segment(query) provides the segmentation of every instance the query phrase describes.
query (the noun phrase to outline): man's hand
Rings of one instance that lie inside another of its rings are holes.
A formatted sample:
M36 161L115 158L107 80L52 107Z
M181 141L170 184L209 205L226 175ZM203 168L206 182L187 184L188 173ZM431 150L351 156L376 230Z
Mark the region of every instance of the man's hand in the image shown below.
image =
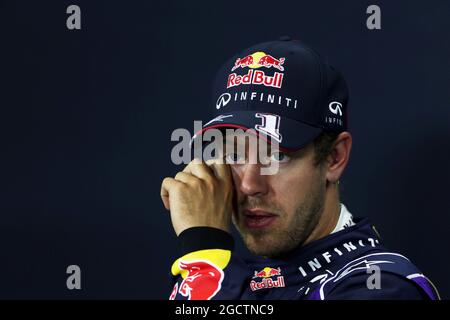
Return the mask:
M232 212L233 186L229 165L224 164L220 164L210 161L207 164L198 162L200 160L192 160L183 171L176 174L175 178L165 178L162 183L161 190L161 195L165 208L170 211L172 223L177 236L186 229L199 226L206 226L218 228L229 232Z

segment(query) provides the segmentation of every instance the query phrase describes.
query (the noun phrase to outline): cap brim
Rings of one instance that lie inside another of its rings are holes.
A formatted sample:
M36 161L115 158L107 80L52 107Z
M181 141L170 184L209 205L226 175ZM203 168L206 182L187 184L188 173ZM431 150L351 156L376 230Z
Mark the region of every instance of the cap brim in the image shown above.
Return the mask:
M321 128L314 127L304 123L286 117L282 117L278 115L263 112L251 111L240 111L236 112L225 113L216 117L204 125L203 128L194 135L193 140L198 137L206 131L211 129L234 128L246 130L251 128L260 137L270 143L275 141L279 144L279 149L288 152L292 152L303 148L311 142L322 132Z

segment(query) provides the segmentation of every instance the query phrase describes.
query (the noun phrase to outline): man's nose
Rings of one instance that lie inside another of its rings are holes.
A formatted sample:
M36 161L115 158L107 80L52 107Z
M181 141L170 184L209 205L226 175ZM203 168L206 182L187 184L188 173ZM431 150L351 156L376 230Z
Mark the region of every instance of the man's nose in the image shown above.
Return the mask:
M257 164L246 164L241 173L241 179L239 188L245 195L250 196L262 196L267 194L268 190L267 175L261 175L261 166Z

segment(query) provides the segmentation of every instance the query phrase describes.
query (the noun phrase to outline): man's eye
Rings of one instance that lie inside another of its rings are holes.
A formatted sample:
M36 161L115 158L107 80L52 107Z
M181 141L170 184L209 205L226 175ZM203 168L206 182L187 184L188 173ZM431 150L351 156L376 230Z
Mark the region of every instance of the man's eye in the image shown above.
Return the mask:
M245 161L244 157L236 153L230 153L225 155L225 162L229 164L236 163L240 163Z
M282 152L275 152L271 154L270 160L282 163L287 162L290 160L290 157L284 153Z

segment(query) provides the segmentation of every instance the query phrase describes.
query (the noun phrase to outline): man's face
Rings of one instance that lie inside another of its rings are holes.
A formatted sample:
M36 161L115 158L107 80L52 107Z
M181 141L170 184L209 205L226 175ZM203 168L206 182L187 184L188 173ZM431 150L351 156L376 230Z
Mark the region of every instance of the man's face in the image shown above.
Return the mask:
M249 250L256 255L272 257L288 252L304 242L311 233L318 222L324 207L326 181L324 171L321 166L314 166L314 151L312 143L301 150L294 153L286 154L274 149L268 151L269 160L278 162L279 167L277 173L273 175L261 175L261 163L249 163L248 159L257 158L258 151L250 147L242 141L238 141L235 149L232 153L225 151L225 157L229 160L245 159L247 163L230 164L236 192L236 210L233 214L233 222L240 233ZM237 145L244 143L245 155L236 153Z

